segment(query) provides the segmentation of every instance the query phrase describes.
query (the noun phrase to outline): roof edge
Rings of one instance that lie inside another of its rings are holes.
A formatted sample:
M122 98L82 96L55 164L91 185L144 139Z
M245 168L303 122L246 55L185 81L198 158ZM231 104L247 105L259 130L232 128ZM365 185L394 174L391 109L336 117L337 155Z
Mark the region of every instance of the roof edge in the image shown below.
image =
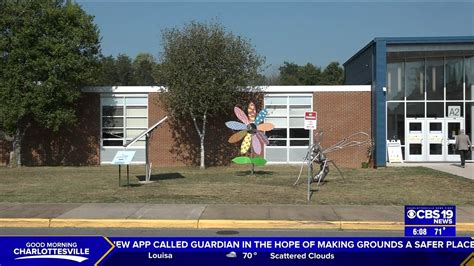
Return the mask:
M345 66L350 62L368 49L374 44L378 42L385 42L388 44L414 44L418 43L421 44L434 43L432 44L441 43L459 43L470 42L474 43L474 36L433 36L431 37L376 37L372 40L355 54L343 63L343 66Z

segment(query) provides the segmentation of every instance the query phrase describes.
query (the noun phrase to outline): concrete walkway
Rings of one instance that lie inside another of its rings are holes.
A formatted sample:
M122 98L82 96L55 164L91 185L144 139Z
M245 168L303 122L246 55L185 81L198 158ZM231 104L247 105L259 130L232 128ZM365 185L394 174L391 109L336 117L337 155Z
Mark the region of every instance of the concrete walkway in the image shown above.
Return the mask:
M413 167L420 166L452 174L474 180L474 163L466 162L465 168L461 168L459 163L440 163L435 162L431 163L396 163L388 164L389 167Z
M255 229L325 229L348 230L404 230L404 206L349 206L309 205L218 205L186 204L132 204L128 203L118 204L91 203L85 204L35 203L0 203L0 227L46 227L115 228L145 228L230 229L242 228ZM457 231L474 232L474 207L457 207Z

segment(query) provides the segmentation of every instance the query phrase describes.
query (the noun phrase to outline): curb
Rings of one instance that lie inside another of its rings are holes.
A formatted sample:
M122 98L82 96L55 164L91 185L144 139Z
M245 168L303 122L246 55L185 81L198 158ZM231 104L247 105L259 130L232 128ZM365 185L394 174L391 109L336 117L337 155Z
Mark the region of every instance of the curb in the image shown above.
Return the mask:
M339 221L301 221L279 220L198 220L198 228L201 229L233 229L237 228L242 229L340 229L341 225Z
M289 229L318 230L377 230L400 231L404 231L404 222L372 221L302 221L280 220L201 220L151 219L66 219L28 218L0 218L0 228L23 228L27 227L44 228L153 228L157 229L161 228L188 229ZM456 232L474 232L474 223L458 223L456 226Z
M30 227L45 228L49 228L50 226L50 220L52 219L40 218L0 218L0 228L3 227L12 227L23 228Z

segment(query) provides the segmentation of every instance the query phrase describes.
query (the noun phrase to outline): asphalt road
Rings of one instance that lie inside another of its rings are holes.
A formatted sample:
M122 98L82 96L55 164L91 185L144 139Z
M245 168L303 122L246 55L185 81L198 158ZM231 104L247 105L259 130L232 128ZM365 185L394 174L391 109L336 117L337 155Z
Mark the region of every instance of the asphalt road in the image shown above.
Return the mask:
M382 231L378 230L372 231L359 230L355 231L323 230L234 230L205 230L201 229L197 230L186 230L172 229L168 230L162 229L109 229L97 228L99 229L83 228L0 228L0 235L25 235L29 236L42 235L100 235L113 237L114 236L148 236L152 237L179 236L214 236L218 237L247 236L270 237L289 237L293 236L300 237L349 237L353 236L357 237L384 236L388 236L399 237L404 235L404 231ZM457 236L463 236L472 237L474 233L466 233L457 233Z

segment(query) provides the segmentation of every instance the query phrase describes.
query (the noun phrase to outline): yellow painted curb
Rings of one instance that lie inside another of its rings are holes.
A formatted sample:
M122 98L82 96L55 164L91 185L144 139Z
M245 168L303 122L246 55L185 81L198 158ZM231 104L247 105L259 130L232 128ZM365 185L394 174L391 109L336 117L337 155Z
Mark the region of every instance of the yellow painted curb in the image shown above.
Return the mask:
M0 218L0 227L10 227L14 228L19 227L25 228L24 227L49 228L50 219L42 218Z
M341 229L344 230L396 230L394 231L404 230L404 226L405 228L404 222L396 222L376 221L341 221Z
M340 229L340 221L298 221L276 220L199 220L198 227L200 229L213 229L217 228L224 229L234 228L247 229Z
M474 232L474 223L457 223L456 226L456 231L459 232Z
M51 219L50 227L53 228L76 227L81 228L182 228L193 229L197 228L198 220L157 220L135 219Z

